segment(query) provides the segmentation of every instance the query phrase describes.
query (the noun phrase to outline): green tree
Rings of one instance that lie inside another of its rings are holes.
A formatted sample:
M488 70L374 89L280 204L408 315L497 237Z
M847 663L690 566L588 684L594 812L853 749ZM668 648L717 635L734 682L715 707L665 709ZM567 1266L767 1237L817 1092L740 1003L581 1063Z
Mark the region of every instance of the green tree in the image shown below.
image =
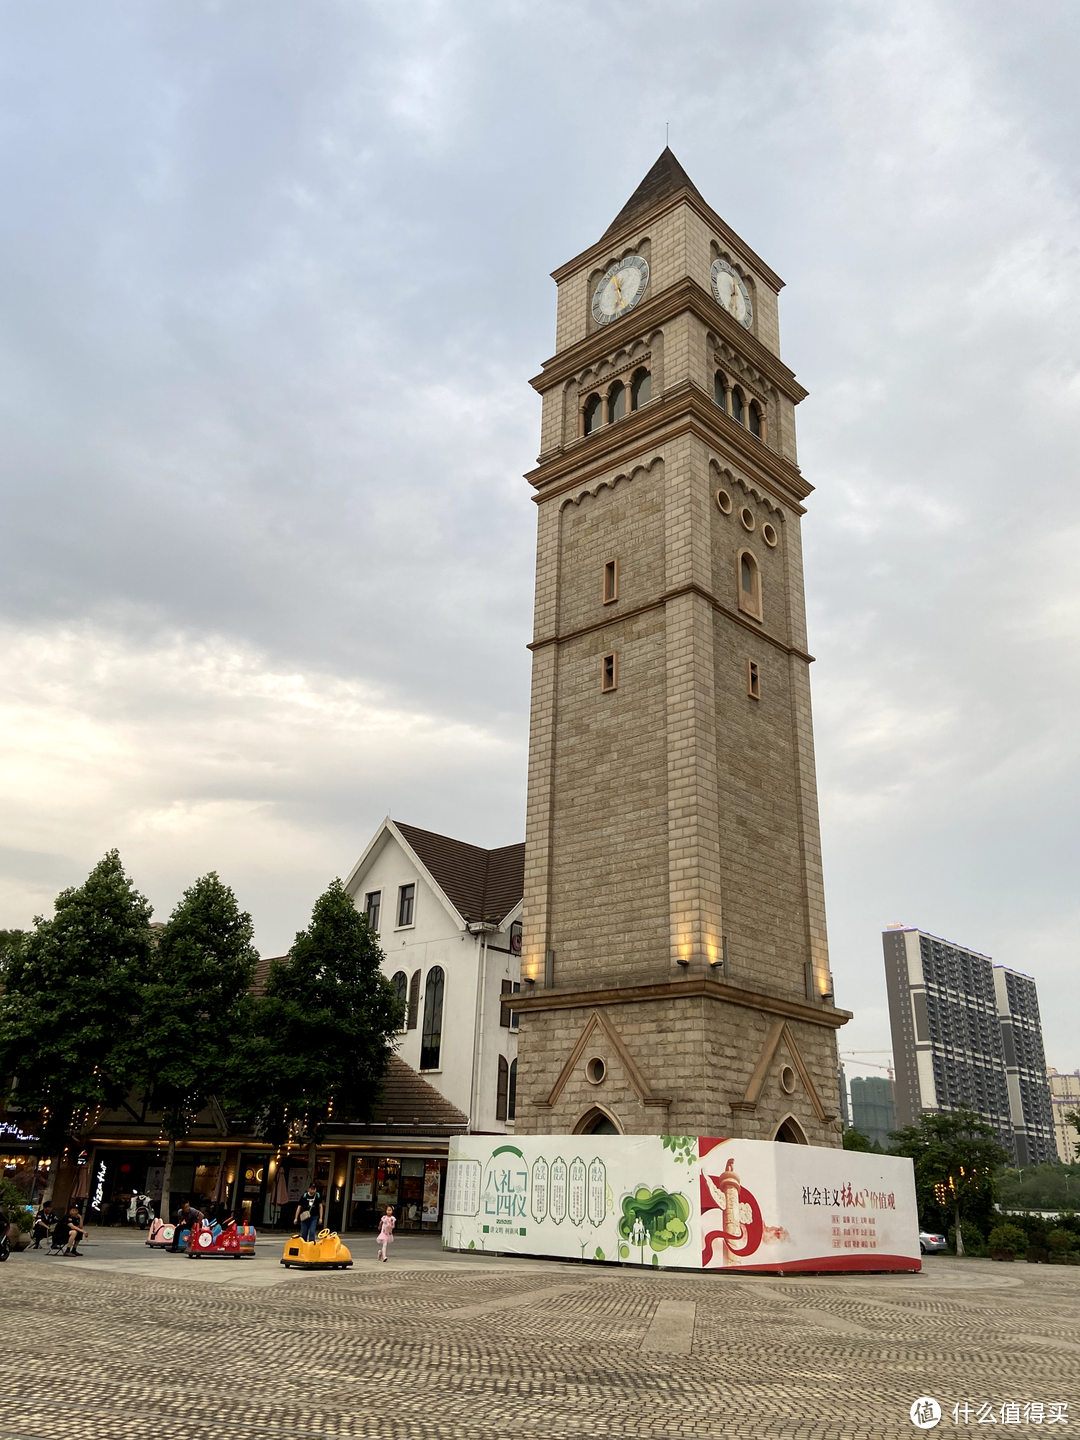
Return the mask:
M94 868L82 886L65 890L56 899L52 919L35 918L33 930L3 956L3 994L0 998L0 1075L9 1103L39 1133L41 1153L55 1158L70 1140L78 1141L90 1126L95 1108L117 1104L129 1086L122 1060L133 1020L136 991L146 972L149 955L151 907L125 873L117 851L112 850ZM48 1194L57 1169L51 1166Z
M932 1206L952 1215L955 1228L957 1255L964 1255L962 1220L974 1210L988 1211L994 1202L997 1169L1009 1158L997 1139L996 1131L976 1113L965 1109L943 1112L922 1112L918 1125L909 1125L893 1133L890 1153L911 1158L914 1163L916 1190L921 1216Z
M337 878L316 902L309 927L297 934L289 957L272 965L264 994L256 1004L253 1034L242 1052L238 1089L247 1093L249 1111L258 1111L260 1126L267 1138L280 1145L288 1136L308 1146L312 1159L330 1116L343 1120L369 1119L393 1049L393 1039L401 1024L402 1007L380 967L383 956L374 933Z
M233 1047L242 1041L251 1014L250 988L258 956L252 944L253 927L250 915L240 910L233 890L212 871L188 888L166 924L159 930L145 979L138 992L139 1023L131 1032L125 1058L125 1072L146 1091L151 1109L159 1114L168 1143L162 1191L163 1210L168 1213L176 1142L185 1136L198 1113L228 1089Z
M883 1153L880 1143L853 1127L849 1127L843 1131L842 1144L844 1149L849 1151Z

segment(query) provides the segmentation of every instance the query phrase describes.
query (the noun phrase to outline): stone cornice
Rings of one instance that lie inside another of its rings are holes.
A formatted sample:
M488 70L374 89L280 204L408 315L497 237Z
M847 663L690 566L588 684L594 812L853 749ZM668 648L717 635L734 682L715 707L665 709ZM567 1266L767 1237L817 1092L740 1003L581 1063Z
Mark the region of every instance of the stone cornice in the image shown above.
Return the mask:
M533 652L552 644L562 644L619 623L629 621L651 611L662 608L670 601L687 594L696 594L710 604L712 608L770 645L786 654L794 656L808 663L813 663L815 657L804 651L787 643L765 631L760 622L756 623L739 612L725 605L702 586L692 583L665 592L657 599L619 613L608 613L603 619L561 634L547 636L529 643L526 648Z
M731 318L712 296L691 277L684 277L681 281L659 292L619 320L594 332L544 362L541 373L528 382L541 394L572 377L613 350L632 343L635 337L646 343L650 332L688 309L750 362L779 390L797 404L810 393L796 380L794 373L746 329Z
M617 251L626 240L638 237L658 219L683 204L688 205L710 226L732 251L750 267L778 294L785 283L694 190L684 187L654 206L630 217L621 230L607 233L597 242L553 271L550 276L559 284L592 262Z
M542 990L532 995L524 993L503 996L501 1003L516 1012L535 1012L701 998L720 1003L730 1004L838 1030L853 1017L853 1013L833 1007L816 1007L802 1002L792 1001L703 977L656 984L583 991Z
M734 462L745 470L748 477L800 514L804 513L800 502L814 490L798 469L725 413L694 383L685 381L629 415L542 458L541 463L524 477L540 492L532 498L541 504L576 487L584 488L610 470L631 464L636 457L685 433L693 433L717 451L734 453Z

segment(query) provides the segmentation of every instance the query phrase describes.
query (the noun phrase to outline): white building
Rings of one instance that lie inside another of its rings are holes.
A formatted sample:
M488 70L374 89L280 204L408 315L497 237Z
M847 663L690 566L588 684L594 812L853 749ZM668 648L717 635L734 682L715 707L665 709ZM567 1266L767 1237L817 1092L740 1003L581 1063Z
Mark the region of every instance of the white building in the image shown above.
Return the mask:
M1053 1117L1054 1136L1058 1158L1064 1163L1075 1163L1077 1156L1077 1145L1080 1141L1080 1134L1067 1117L1074 1112L1080 1111L1080 1071L1069 1073L1060 1073L1054 1068L1048 1067L1047 1074Z
M488 850L386 818L344 884L348 892L378 933L385 956L384 971L406 1003L405 1025L397 1054L469 1119L470 1132L512 1134L515 1107L517 1043L516 1015L501 1003L503 995L519 990L524 843Z

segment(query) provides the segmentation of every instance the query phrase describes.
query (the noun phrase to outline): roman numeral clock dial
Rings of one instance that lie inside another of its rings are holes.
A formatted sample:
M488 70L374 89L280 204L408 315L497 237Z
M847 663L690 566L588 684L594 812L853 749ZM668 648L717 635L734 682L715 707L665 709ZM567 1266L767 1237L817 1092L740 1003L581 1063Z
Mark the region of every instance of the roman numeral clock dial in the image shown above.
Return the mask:
M620 318L639 303L647 287L649 276L649 263L641 256L629 256L613 264L606 272L597 286L592 301L592 313L595 321L601 325L606 325Z

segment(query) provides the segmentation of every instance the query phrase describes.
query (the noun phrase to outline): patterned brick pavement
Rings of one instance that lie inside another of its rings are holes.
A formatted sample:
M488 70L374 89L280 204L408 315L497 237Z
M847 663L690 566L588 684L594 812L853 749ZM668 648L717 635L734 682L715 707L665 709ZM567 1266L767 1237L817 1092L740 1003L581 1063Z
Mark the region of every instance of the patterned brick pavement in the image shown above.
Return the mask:
M269 1240L255 1261L193 1261L148 1252L132 1237L103 1237L83 1262L16 1254L0 1271L5 1361L0 1385L0 1440L249 1440L296 1436L343 1440L533 1440L716 1440L720 1437L831 1440L915 1436L908 1409L919 1395L935 1395L946 1411L936 1433L1071 1433L1080 1426L1080 1276L1076 1269L931 1258L923 1277L730 1277L444 1256L427 1242L403 1240L385 1267L369 1259L370 1241L357 1241L353 1271L301 1274L278 1267L279 1246ZM1069 1401L1069 1425L1002 1423L1002 1404ZM972 1408L968 1425L954 1425L952 1406L965 1400ZM994 1425L974 1419L984 1401L993 1404Z

